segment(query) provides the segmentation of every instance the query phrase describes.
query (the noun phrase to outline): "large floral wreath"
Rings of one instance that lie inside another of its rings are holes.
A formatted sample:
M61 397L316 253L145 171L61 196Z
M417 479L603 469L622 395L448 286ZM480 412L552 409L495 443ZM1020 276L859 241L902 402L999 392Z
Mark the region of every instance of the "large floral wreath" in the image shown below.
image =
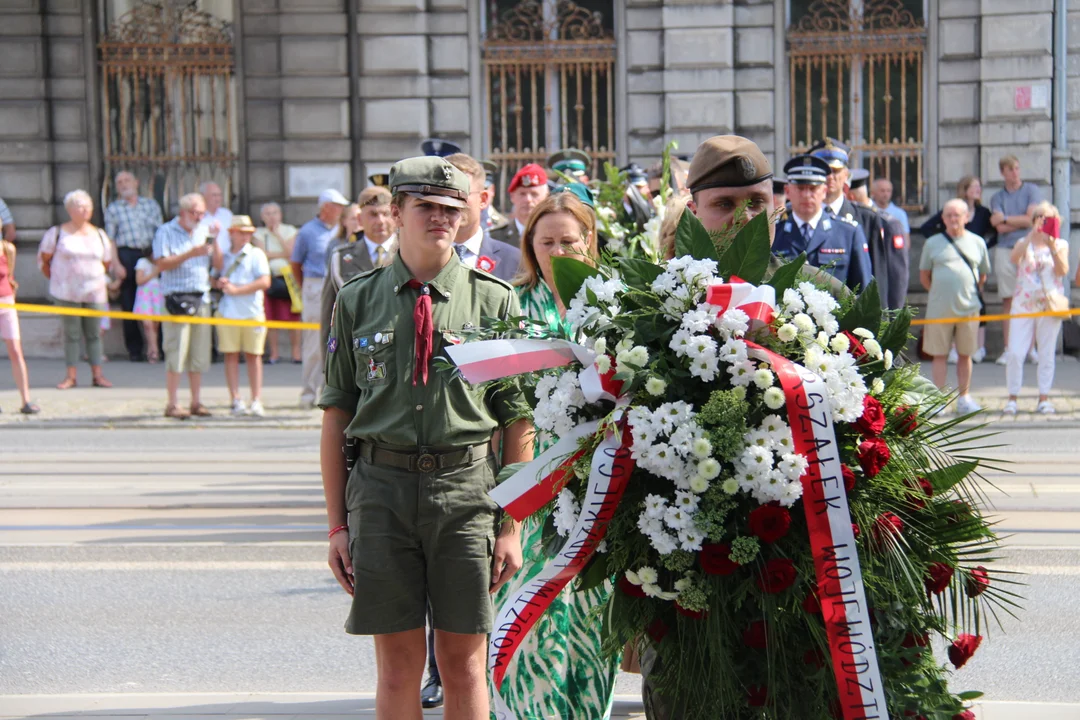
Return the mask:
M546 511L550 568L503 607L490 643L497 688L512 652L550 596L572 579L580 590L614 581L615 589L594 626L612 655L633 641L650 656L648 684L679 718L972 718L965 705L980 693L953 693L946 683L951 670L935 658L930 639L943 637L952 666L960 669L980 646L985 614L1015 606L1006 578L988 568L998 541L978 509L980 460L970 455L982 434L974 423L934 418L947 400L899 358L909 338L910 310L884 314L873 283L858 298L833 290L799 260L771 270L766 218L761 214L725 243L712 239L692 214L685 213L678 229L675 258L662 265L620 256L595 266L572 259L554 259L556 281L578 344L536 338L543 330L520 319L494 328L500 339L461 345L449 352L470 381L525 382L535 398L534 424L560 441L526 468L508 468L493 495L517 517Z

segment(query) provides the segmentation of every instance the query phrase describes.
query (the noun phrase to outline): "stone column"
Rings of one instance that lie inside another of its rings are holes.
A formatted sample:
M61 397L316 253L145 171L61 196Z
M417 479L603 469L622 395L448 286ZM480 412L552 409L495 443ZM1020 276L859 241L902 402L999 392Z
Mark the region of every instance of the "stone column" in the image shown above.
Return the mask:
M928 162L937 163L938 186L936 195L927 194L928 213L933 214L950 198L954 196L957 182L966 174L981 174L979 143L981 63L980 58L980 28L982 24L977 4L958 0L943 0L939 7L938 36L939 46L936 71L926 94L937 93L938 116L929 118L930 133L937 133L938 153L936 158L928 157ZM996 178L983 173L983 182L992 182Z

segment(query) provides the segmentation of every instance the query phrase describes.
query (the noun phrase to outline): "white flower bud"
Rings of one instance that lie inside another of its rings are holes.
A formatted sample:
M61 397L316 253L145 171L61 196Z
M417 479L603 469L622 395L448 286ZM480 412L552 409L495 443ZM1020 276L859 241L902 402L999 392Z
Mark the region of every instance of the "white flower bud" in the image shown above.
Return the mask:
M666 389L666 382L660 378L650 377L645 384L645 389L648 394L655 396L662 396Z
M790 323L786 323L778 329L777 334L778 338L783 342L792 342L797 336L798 332L798 328L794 325Z

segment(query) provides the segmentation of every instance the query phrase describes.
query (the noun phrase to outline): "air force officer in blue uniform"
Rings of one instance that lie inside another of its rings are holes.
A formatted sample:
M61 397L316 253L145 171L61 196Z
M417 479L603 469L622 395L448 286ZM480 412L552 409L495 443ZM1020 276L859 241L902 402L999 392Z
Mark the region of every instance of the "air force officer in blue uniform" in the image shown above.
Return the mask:
M825 179L831 169L821 158L803 155L791 159L784 168L788 183L787 193L791 203L791 214L777 224L773 253L790 261L805 251L808 264L821 268L856 292L866 287L872 276L868 245L863 231L856 224L824 213Z

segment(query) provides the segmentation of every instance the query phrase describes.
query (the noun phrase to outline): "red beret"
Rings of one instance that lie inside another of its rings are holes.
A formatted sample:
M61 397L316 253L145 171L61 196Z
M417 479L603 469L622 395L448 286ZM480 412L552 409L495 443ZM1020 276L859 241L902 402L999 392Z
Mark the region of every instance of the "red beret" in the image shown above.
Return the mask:
M532 187L546 185L547 181L547 176L543 167L538 164L530 163L521 168L513 177L509 186L508 192L512 192L519 187Z

